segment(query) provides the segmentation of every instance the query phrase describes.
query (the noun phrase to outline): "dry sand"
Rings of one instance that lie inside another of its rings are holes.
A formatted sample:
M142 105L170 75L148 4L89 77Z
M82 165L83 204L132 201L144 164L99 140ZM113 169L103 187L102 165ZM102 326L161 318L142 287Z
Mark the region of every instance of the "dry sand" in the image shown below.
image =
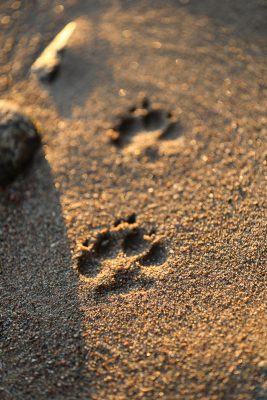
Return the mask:
M44 146L32 165L10 187L0 192L1 372L0 399L204 399L263 400L267 398L266 271L266 188L265 180L267 123L266 96L267 51L266 2L261 0L121 1L15 1L3 0L0 6L1 75L0 84L1 97L15 101L36 121L42 134ZM29 74L30 66L58 32L72 19L78 23L65 55L60 73L52 85L43 85ZM106 133L111 127L123 132L125 138L118 144L111 141ZM140 109L144 95L150 100L152 109L162 109L161 113ZM174 130L163 136L170 120L177 124ZM128 116L128 110L133 107L139 108Z

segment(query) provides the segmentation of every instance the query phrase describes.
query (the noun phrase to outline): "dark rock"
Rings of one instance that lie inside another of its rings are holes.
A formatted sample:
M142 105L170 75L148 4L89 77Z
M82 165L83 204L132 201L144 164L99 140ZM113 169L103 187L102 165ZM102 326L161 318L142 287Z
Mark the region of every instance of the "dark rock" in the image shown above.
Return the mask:
M30 119L22 113L18 107L12 103L2 100L0 103L0 185L4 186L11 182L32 159L36 150L40 146L41 140L36 128Z

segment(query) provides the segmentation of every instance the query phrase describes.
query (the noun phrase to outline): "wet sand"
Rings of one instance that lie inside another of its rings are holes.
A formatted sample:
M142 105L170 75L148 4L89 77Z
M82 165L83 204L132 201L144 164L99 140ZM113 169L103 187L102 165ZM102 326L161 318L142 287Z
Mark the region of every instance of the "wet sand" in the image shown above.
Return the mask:
M266 79L266 27L267 7L263 1L160 1L82 1L67 0L63 3L49 0L38 2L3 1L0 6L1 22L0 85L1 97L16 102L34 119L42 135L43 147L32 164L8 188L0 191L0 272L1 292L0 392L3 399L204 399L264 400L267 396L266 265ZM77 27L66 50L59 74L52 84L43 84L29 73L32 64L59 31L69 22L75 20Z

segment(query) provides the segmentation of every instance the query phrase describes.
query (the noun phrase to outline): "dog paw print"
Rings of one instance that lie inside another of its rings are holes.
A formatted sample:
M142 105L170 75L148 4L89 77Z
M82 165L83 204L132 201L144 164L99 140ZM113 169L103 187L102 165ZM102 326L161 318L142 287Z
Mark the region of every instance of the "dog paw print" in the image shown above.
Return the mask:
M84 279L92 284L96 293L102 295L113 293L120 293L127 292L136 288L148 288L154 283L153 273L147 274L145 270L148 269L152 270L164 264L167 258L165 246L162 238L157 238L154 231L148 233L136 223L134 215L125 218L117 219L111 229L100 232L91 244L88 239L84 242L78 255L76 267L78 272Z
M182 137L183 129L180 123L172 114L172 113L160 108L151 108L150 103L148 99L144 99L140 106L133 106L124 114L118 117L117 121L112 128L107 131L108 136L114 145L119 148L126 148L134 150L142 148L146 149L152 147L157 141L164 142L172 141Z

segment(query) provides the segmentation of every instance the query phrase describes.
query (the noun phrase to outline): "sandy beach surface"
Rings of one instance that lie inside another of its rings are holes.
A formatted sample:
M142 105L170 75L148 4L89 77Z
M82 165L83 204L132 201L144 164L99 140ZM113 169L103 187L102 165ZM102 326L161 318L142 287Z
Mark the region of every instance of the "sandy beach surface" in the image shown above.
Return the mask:
M26 1L2 0L0 6L0 97L17 103L35 122L41 134L43 143L32 164L8 187L0 190L0 398L4 400L63 399L98 399L267 400L266 237L266 211L267 55L267 2L263 0L189 0L150 0ZM71 21L76 21L76 28L63 55L61 69L51 84L41 83L30 71L31 65L60 30Z

